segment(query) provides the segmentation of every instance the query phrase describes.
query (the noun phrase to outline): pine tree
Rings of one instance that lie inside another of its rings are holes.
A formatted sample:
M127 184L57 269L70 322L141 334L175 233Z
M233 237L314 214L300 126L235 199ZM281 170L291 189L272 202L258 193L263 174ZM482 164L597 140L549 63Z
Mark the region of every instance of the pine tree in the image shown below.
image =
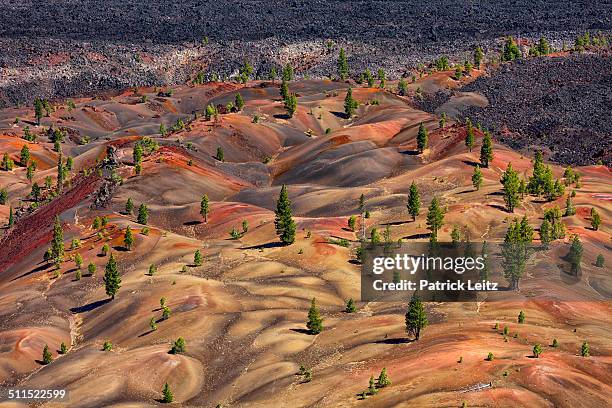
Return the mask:
M583 246L578 236L579 235L573 235L571 241L570 249L568 254L568 258L570 263L571 269L572 274L577 275L581 268L581 262L583 254Z
M7 188L4 188L0 189L0 205L6 205L8 201L8 193L6 189Z
M143 225L147 225L149 213L148 212L148 208L143 202L139 207L137 221L138 223Z
M218 113L216 108L214 105L210 104L206 106L205 113L205 120L208 121L209 121L214 117L216 118Z
M482 244L481 251L481 256L484 260L483 268L479 271L479 278L482 280L488 280L489 278L489 273L491 269L490 260L489 261L488 250L488 244L485 240Z
M388 376L386 368L383 368L378 378L377 383L377 387L379 388L383 388L392 384L391 381Z
M14 162L7 153L4 153L3 156L2 162L0 166L6 171L12 171L14 166Z
M354 115L354 113L358 106L358 102L352 98L352 88L349 87L344 101L344 107L345 113L349 119L350 118Z
M354 232L356 228L356 217L353 215L351 215L348 220L348 226L350 230Z
M380 82L379 86L382 90L383 89L385 88L386 80L386 76L384 70L381 68L379 68L377 75Z
M51 245L51 252L52 258L57 267L62 263L64 255L64 251L63 232L59 216L55 217L53 232L53 237Z
M174 343L170 351L171 354L179 354L184 353L186 349L186 345L185 341L183 337L178 337L178 338Z
M523 199L524 198L526 193L527 193L527 185L524 179L521 179L519 183L519 187L518 191L521 199Z
M543 351L542 346L539 344L535 344L533 348L533 355L535 358L539 358Z
M132 214L134 207L133 201L131 197L126 201L125 210L127 214Z
M78 269L79 269L82 267L83 259L80 253L77 253L74 258L75 264Z
M66 354L68 350L68 349L65 343L63 341L60 345L60 348L59 353L62 354Z
M270 71L269 78L272 82L273 84L278 76L278 75L276 67L273 66Z
M10 206L9 210L8 227L11 228L14 224L14 215L13 208L14 207Z
M420 212L420 204L421 206L420 195L418 189L416 185L413 180L409 189L407 203L408 212L412 217L413 221L415 221Z
M40 127L40 122L41 120L44 115L43 111L44 109L44 105L43 100L39 98L35 98L34 102L35 118L37 123Z
M347 79L348 77L349 69L347 60L344 49L342 48L341 47L339 54L337 65L339 79L343 81Z
M29 165L28 164L30 159L30 152L28 147L27 144L24 144L20 152L20 164L25 167Z
M357 309L352 298L349 298L347 302L346 301L346 306L345 311L348 313L353 313L357 311Z
M240 93L236 93L235 97L235 101L234 105L237 111L242 111L242 110L244 106L244 101Z
M480 161L482 167L488 168L490 163L493 159L493 152L491 136L489 132L485 131L481 148L480 153Z
M603 254L598 254L597 258L596 259L595 265L598 267L603 267L605 262L605 258L604 258Z
M194 265L197 266L201 266L203 261L202 256L200 250L196 250L194 254Z
M566 202L565 216L571 216L576 214L576 208L573 203L571 195L568 195Z
M282 80L288 82L293 80L294 72L293 68L292 67L288 62L283 69L282 76Z
M209 212L210 214L209 201L208 197L205 193L202 197L200 205L200 214L204 219L205 223L207 223L207 219Z
M144 153L144 150L141 144L142 143L136 143L133 149L133 160L135 165L137 164L141 164Z
M323 329L323 323L322 325L323 320L320 316L319 310L316 304L316 298L312 298L311 305L308 314L308 320L306 325L309 330L311 334L319 334Z
M376 389L374 377L372 374L369 380L368 393L370 395L374 395L379 391Z
M32 186L30 195L36 203L37 202L38 202L41 196L41 189L37 183L36 182L32 184Z
M370 239L371 243L375 245L380 243L381 242L381 238L376 228L373 228L370 233Z
M476 68L480 69L482 61L483 61L484 55L483 49L479 46L474 50L474 57L473 55L474 64Z
M542 37L541 37L536 47L537 51L538 51L539 55L546 55L550 53L550 47L546 38Z
M34 178L34 173L36 170L36 163L35 161L31 161L26 170L26 177L31 183Z
M590 349L589 344L585 341L584 341L581 347L581 356L584 357L589 357L590 355Z
M104 281L106 294L113 300L114 300L117 293L121 286L121 278L118 269L116 261L112 252L105 269Z
M551 226L550 222L546 219L544 219L540 227L540 240L544 247L548 247L548 244L553 240Z
M600 225L601 225L601 217L595 208L593 207L591 210L591 225L593 229L593 230L597 231L598 230Z
M420 153L424 153L422 152L427 148L428 144L428 136L427 131L424 126L423 122L421 122L419 126L419 128L417 136L417 148Z
M53 360L53 357L49 349L48 345L45 344L42 355L42 361L44 365L50 364Z
M460 242L461 236L461 234L457 225L453 225L453 228L451 232L451 242L455 245L456 245Z
M291 93L286 98L284 103L284 107L287 112L288 117L291 118L293 117L297 109L297 97L295 93Z
M162 392L163 396L162 401L164 403L172 403L174 398L173 394L170 389L168 384L167 381L164 385Z
M368 87L372 88L374 85L374 78L371 72L368 68L366 68L363 75L367 83L368 83Z
M546 173L546 169L544 165L543 158L541 151L536 151L533 163L533 175L529 179L528 183L527 188L530 194L537 195L541 195L544 191L545 177Z
M517 172L513 170L511 162L509 163L507 169L503 174L500 181L503 185L503 189L504 199L507 208L509 212L514 212L514 210L520 201L519 196L519 189L520 183L519 178Z
M280 192L275 213L275 220L274 222L277 234L283 244L287 245L292 244L295 240L296 225L292 217L291 202L289 199L287 189L285 185L283 185Z
M94 276L97 268L95 264L91 262L88 265L88 272L90 276Z
M157 269L156 265L152 264L151 264L148 269L148 275L151 276L155 275L156 271L157 273Z
M130 251L132 247L134 241L132 232L130 227L128 226L126 227L124 238L124 244L127 250Z
M438 230L442 227L444 219L445 211L441 207L438 199L435 195L432 200L428 209L427 219L426 223L428 228L431 232L431 239L433 242L437 242L437 236Z
M512 61L521 57L520 51L516 42L513 37L509 36L506 40L501 57L502 61Z
M398 95L402 96L406 96L408 92L407 83L405 79L401 77L398 83Z
M167 130L164 124L162 123L161 123L159 128L159 132L162 137L166 136L167 132Z
M502 265L504 276L510 283L512 289L519 290L519 282L523 275L525 270L528 252L527 244L531 242L533 238L533 230L527 222L526 216L522 221L515 219L509 226L504 238L504 242L501 249L502 257Z
M446 113L444 112L442 112L441 117L439 121L439 128L443 129L445 127L446 121Z
M365 208L365 196L363 193L360 195L359 202L359 211L361 215L364 212Z
M288 85L286 81L284 80L283 80L280 86L280 94L283 100L286 100L289 95Z
M218 161L223 162L224 162L224 152L221 146L218 146L217 148L215 157Z
M469 151L470 152L471 152L474 145L474 134L473 129L470 122L469 122L466 131L466 133L465 144Z
M62 154L60 153L58 158L57 171L57 192L61 192L65 179L65 172L62 158Z
M416 291L412 296L409 305L408 310L405 315L405 319L406 331L411 335L415 336L415 340L419 340L420 335L421 331L428 325L428 322L423 304L419 297Z
M483 181L483 177L482 172L479 165L475 165L474 172L471 179L473 184L474 188L478 191L482 185Z
M518 318L517 320L519 324L524 324L525 320L526 317L524 312L521 310L518 316Z

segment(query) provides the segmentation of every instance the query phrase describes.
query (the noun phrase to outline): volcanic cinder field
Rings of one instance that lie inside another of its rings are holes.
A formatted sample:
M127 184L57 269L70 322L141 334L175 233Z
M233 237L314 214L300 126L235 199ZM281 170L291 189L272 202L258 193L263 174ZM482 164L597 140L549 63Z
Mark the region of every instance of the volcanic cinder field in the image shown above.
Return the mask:
M218 82L167 88L134 88L109 96L52 102L57 107L37 125L31 105L0 110L0 154L5 152L17 163L11 171L0 170L0 186L8 190L8 202L0 207L4 229L0 244L0 388L68 389L68 401L37 402L40 407L141 407L161 404L162 388L168 382L176 407L437 407L608 407L612 402L611 257L612 175L608 166L597 164L573 168L582 175L580 184L568 186L564 195L551 201L526 194L512 214L506 210L499 179L510 163L524 180L531 176L534 150L515 151L493 140L493 161L482 172L485 181L477 191L470 180L478 162L483 132L474 126L475 144L471 152L465 147L466 123L452 116L462 109L486 108L491 103L481 92L460 92L460 87L490 72L475 70L458 81L453 70L425 74L409 85L406 97L397 95L397 81L388 81L386 89L324 79L291 81L287 86L297 97L297 112L289 119L279 93L279 81ZM567 234L530 259L520 294L508 302L425 303L429 324L416 342L405 330L406 302L360 302L359 229L389 229L391 241L427 241L426 209L435 195L447 209L438 239L448 242L454 224L475 242L501 242L512 220L526 216L538 242L544 210L557 206L563 210L571 190L577 213L562 218ZM575 287L551 289L532 295L547 284L529 272L558 261L568 250L571 235L578 235L584 247L581 280ZM294 244L280 245L274 226L276 203L282 184L287 186L297 230ZM54 196L58 154L46 133L49 126L67 132L61 146L63 158L73 157L73 166L59 195ZM63 230L66 258L59 268L44 260L57 214ZM122 283L114 300L106 296L103 275L111 253L117 261ZM452 91L450 99L430 113L416 108L419 92ZM207 105L225 106L238 92L246 102L242 110L206 119L203 114ZM143 157L141 174L135 174L133 152L136 141L151 137L160 147ZM314 296L320 309L324 330L315 336L306 329L307 311ZM421 192L421 212L414 222L406 209L408 187L413 181ZM377 377L384 367L393 383L362 399L371 375ZM19 162L22 145L27 145L38 166L31 182ZM343 104L349 85L359 106L353 118L345 116ZM429 132L429 146L420 154L415 139L421 122ZM43 185L41 203L32 211L31 183ZM200 200L205 193L211 201L207 223L200 214ZM146 226L137 222L137 209L144 202L150 211ZM178 336L186 339L185 353L168 353ZM597 230L591 227L591 207L601 215L602 223ZM135 236L131 250L126 249L123 237L128 226ZM43 346L48 345L54 360L46 365L41 361ZM562 178L565 166L548 161L556 178ZM369 218L361 217L357 206L363 193ZM356 299L357 313L345 313L347 299ZM351 215L357 216L358 228L353 232L346 223ZM33 143L23 139L26 127L39 138ZM92 227L95 217L108 217L106 226ZM311 381L298 374L300 365L311 371ZM587 340L591 356L581 357L581 345ZM535 344L543 345L543 355L532 359ZM172 313L162 319L161 297ZM0 406L21 407L27 402L5 401ZM450 113L444 128L438 125L442 112ZM202 254L202 265L193 264L196 249ZM606 258L604 267L594 265L600 253ZM124 208L129 197L136 207L131 213ZM93 277L86 269L90 262L98 267ZM516 323L520 310L527 315L524 324ZM79 254L83 261L82 274L74 261ZM112 351L103 351L103 343L112 342ZM15 221L6 228L11 210ZM58 354L62 341L69 350ZM564 291L581 294L573 300ZM220 146L225 160L215 157ZM43 188L48 175L53 187ZM180 118L185 126L172 128ZM161 136L160 123L169 131Z

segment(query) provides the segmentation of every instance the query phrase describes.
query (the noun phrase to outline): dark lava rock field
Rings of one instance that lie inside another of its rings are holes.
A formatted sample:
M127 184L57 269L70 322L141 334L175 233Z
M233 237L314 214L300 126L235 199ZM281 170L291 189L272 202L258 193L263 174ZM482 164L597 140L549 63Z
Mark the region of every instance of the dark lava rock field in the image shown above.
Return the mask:
M574 54L567 57L544 57L517 61L511 64L504 64L490 76L484 76L464 87L461 91L476 91L486 96L490 103L486 108L471 108L464 112L472 121L481 123L494 131L498 139L514 149L527 150L542 148L549 154L551 159L559 163L583 165L596 163L600 161L609 166L612 164L612 55Z

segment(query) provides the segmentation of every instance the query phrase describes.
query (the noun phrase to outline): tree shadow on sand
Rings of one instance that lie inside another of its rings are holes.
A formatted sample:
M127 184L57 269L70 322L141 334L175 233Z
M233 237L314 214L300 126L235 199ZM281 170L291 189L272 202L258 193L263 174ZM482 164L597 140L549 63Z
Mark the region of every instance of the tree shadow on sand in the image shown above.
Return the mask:
M148 335L155 331L156 330L149 330L149 331L142 333L139 335L137 336L140 338Z
M306 334L311 335L311 334L310 330L301 328L291 328L290 330L294 332L302 334Z
M239 249L266 249L282 247L285 245L281 242L275 241L276 242L272 242L246 247L242 247Z
M37 272L43 271L51 266L51 263L47 262L43 262L43 264L19 276L12 279L11 282L19 279Z
M110 298L106 298L106 299L95 301L85 305L77 307L71 308L69 309L73 313L82 313L91 311L110 302L111 300Z
M408 344L413 342L417 340L403 337L398 337L400 338L389 338L381 340L376 341L373 343L380 344L388 344L393 345L404 344Z
M430 233L416 233L418 234L414 234L407 236L403 237L402 239L406 240L415 239L423 239L428 238L430 237Z
M203 223L202 221L194 220L196 221L192 221L184 222L183 225L186 226L193 226L198 225Z
M394 226L401 225L413 222L415 221L409 220L405 221L397 221L385 223L382 223L379 225L384 226Z
M468 160L462 160L463 163L467 165L473 167L477 167L475 166L480 165L480 163L474 161Z
M398 153L405 155L415 156L420 154L420 151L418 150L405 150Z
M348 115L344 112L336 111L330 111L330 113L337 117L341 118L342 119L349 119Z
M499 210L504 212L508 212L505 206L503 206L499 204L488 204L488 206Z

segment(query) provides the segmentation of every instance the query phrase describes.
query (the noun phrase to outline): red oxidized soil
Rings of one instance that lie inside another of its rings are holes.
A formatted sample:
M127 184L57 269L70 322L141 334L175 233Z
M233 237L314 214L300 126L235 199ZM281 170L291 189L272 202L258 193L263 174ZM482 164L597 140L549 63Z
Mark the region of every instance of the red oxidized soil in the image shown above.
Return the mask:
M90 194L94 191L98 184L99 178L96 173L84 178L82 178L74 183L74 187L62 194L50 203L43 206L32 214L25 218L18 221L8 234L4 236L0 242L0 272L4 271L11 265L18 262L38 247L50 241L52 236L51 226L56 215L60 214L64 211L71 208L80 203Z

